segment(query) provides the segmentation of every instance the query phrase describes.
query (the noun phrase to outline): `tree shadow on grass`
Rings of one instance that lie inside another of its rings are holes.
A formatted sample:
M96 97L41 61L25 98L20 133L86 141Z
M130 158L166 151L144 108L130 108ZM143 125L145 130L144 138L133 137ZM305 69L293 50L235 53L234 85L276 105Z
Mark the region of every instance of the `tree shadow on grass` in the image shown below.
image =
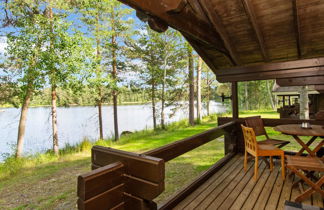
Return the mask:
M0 207L4 209L18 208L23 209L43 209L47 208L52 209L62 209L59 206L65 205L63 209L74 209L76 206L76 197L77 175L90 171L90 157L86 157L75 160L68 160L61 162L54 162L31 168L27 168L17 175L1 184L3 186L0 190Z

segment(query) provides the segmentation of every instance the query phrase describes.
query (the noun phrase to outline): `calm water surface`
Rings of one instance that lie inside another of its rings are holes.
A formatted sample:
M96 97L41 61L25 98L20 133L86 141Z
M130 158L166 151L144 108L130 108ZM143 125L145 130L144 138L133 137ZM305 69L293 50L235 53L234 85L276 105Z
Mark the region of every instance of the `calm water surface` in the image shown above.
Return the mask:
M97 107L88 107L82 107L58 108L58 120L59 144L61 148L68 144L73 145L81 141L85 138L92 140L96 140L99 134L98 127L98 122ZM34 154L38 152L43 152L52 148L51 116L49 107L41 107L37 108L30 108L28 114L25 139L24 144L24 154ZM127 106L118 106L119 132L126 131L136 131L153 127L151 105L127 105ZM13 154L16 144L18 123L20 115L20 109L10 108L0 110L0 161L9 155ZM107 138L113 136L113 114L111 106L104 106L103 111L104 137ZM187 118L188 114L187 109L179 109L174 116L170 117L172 107L166 110L167 115L166 118L167 123L178 121L182 119ZM211 113L221 113L226 111L226 108L220 104L215 102L211 102ZM204 109L203 114L207 113Z

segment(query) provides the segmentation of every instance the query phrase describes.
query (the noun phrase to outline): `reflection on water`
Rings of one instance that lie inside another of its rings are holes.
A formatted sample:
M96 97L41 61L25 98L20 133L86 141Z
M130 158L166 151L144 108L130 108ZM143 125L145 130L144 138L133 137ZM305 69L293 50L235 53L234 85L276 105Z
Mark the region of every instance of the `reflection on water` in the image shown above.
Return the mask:
M58 115L58 120L59 142L61 148L67 143L72 145L81 141L86 137L92 140L98 139L98 129L97 108L88 106L86 107L77 107L63 108L61 107L57 109ZM48 149L52 149L51 122L50 107L41 107L39 108L30 108L28 114L24 147L24 154L33 154L39 152L43 152ZM119 134L123 131L136 131L153 127L151 105L127 105L118 107L119 129ZM0 112L0 155L5 156L13 153L16 144L18 123L20 114L20 109L8 108ZM111 106L104 106L103 111L104 137L107 138L113 136L113 114ZM182 119L187 118L188 114L187 109L183 108L177 111L171 117L172 107L166 110L166 123L178 121ZM211 113L220 113L226 110L220 103L211 102ZM207 113L204 109L203 114Z

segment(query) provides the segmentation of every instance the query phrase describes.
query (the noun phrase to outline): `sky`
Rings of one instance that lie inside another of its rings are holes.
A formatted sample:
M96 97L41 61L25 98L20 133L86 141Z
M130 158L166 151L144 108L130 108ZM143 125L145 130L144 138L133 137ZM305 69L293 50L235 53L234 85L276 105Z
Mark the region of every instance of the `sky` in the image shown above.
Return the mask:
M5 36L4 35L9 32L14 32L18 31L16 29L12 27L8 27L4 28L0 27L0 57L3 57L3 54L7 45L6 40L7 40ZM80 17L80 15L75 13L71 13L68 17L67 19L77 26L78 26L78 29L83 33L87 33L87 29L79 19ZM134 24L135 30L141 25L143 25L143 23L138 19L134 10L127 18L128 19L132 19L134 20ZM0 19L1 21L4 17L4 13L2 12L3 6L0 2ZM129 6L125 5L123 5L123 7L127 8L131 8Z

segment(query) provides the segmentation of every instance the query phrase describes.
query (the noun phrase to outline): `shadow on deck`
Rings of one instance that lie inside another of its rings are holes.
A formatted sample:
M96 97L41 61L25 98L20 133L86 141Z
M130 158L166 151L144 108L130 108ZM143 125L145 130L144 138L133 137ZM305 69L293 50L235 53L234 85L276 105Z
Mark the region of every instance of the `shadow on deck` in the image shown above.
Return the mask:
M253 176L253 167L254 161L249 160L248 171L244 173L243 166L243 156L236 155L217 172L202 185L177 205L174 209L235 209L233 210L242 209L272 209L284 209L284 203L286 199L292 201L300 194L299 187L292 187L293 182L298 178L293 175L291 176L287 176L285 181L281 180L280 167L280 163L275 160L275 167L272 172L267 168L265 163L262 160L259 166L259 177L257 181L254 181ZM304 201L305 204L323 207L323 200L320 194L316 193L309 199Z

